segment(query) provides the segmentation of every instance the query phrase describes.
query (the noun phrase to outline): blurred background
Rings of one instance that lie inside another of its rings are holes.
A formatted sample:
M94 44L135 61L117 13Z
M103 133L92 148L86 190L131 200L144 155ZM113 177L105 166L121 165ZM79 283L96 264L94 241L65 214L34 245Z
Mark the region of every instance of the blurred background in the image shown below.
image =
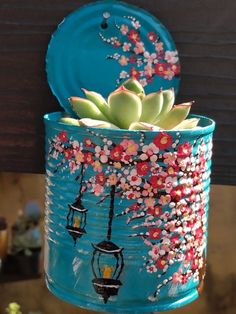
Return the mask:
M207 274L205 280L205 288L200 298L191 304L178 310L170 311L174 314L232 314L236 313L236 300L235 296L236 286L236 257L235 250L236 230L235 226L236 222L236 213L235 209L236 199L236 187L232 186L212 185L211 192L211 201L209 221L209 237L207 267ZM73 314L78 314L82 313L87 314L96 312L79 309L71 305L67 304L53 296L47 289L44 282L42 267L43 252L40 253L39 260L39 268L29 269L26 273L5 277L5 282L0 278L0 314L5 313L5 309L10 302L17 302L21 305L23 314L62 314L66 313ZM0 173L0 216L4 216L7 220L9 232L16 221L19 214L23 209L27 209L27 213L32 215L32 211L38 216L36 203L41 210L41 217L39 223L41 230L43 229L44 193L44 176L32 174Z

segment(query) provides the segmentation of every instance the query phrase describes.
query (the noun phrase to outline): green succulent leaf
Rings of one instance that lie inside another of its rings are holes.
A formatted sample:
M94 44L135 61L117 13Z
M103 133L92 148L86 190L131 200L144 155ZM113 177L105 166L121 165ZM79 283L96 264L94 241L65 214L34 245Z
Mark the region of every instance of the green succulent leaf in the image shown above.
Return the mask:
M108 99L108 103L110 107L110 111L112 116L113 122L119 127L124 129L128 129L131 123L139 121L142 111L142 103L139 97L134 93L121 86L121 87L109 95Z
M191 108L192 102L187 102L189 103L185 103L177 105L174 106L165 117L165 118L154 124L156 125L163 129L169 130L172 129L182 122L188 115Z
M117 126L111 123L106 121L98 120L87 118L82 118L84 119L80 119L79 122L81 126L91 127L98 128L103 128L116 129L120 129Z
M174 90L172 87L171 89L165 90L162 92L163 98L163 102L162 109L159 115L157 116L156 121L156 122L160 121L165 118L165 117L167 114L172 108L174 104L175 100L175 95Z
M155 131L159 131L160 129L159 127L152 124L147 123L143 122L135 122L131 123L131 124L129 128L129 130L142 130Z
M151 123L155 121L160 112L161 112L163 104L163 93L161 90L160 92L154 93L152 93L144 97L142 101L142 113L140 119L140 121Z
M80 118L88 118L100 120L108 121L108 120L105 116L97 107L93 102L87 99L82 98L78 97L70 97L69 99L72 109L77 115Z
M190 118L192 119L187 119L182 121L181 123L174 127L174 130L189 129L191 129L196 128L200 119L196 118Z
M103 114L109 119L110 114L109 111L109 107L106 100L105 99L102 95L96 92L90 91L87 90L83 88L84 89L82 89L86 96L88 100L92 101Z
M79 120L77 119L76 119L69 117L63 117L59 119L59 123L60 122L71 125L80 126Z
M143 87L139 81L133 78L129 78L129 79L125 81L122 85L127 89L137 94L141 99L145 96L145 92Z

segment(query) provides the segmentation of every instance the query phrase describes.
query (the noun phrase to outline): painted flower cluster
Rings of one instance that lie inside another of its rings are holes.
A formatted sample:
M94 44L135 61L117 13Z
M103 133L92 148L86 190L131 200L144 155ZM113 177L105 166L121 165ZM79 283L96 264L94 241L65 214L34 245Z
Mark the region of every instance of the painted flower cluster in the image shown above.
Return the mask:
M55 170L69 168L71 174L77 173L83 163L85 171L90 167L93 171L93 175L84 181L83 192L93 193L98 199L98 203L101 203L110 196L109 191L112 186L116 196L128 205L122 212L115 212L117 219L121 216L127 216L127 223L132 231L129 237L139 237L147 247L147 255L143 257L143 267L147 272L157 278L156 291L150 296L150 300L156 300L163 286L170 284L170 286L184 285L191 281L201 282L204 276L207 213L205 211L208 201L208 192L205 188L210 175L209 164L212 146L211 139L204 140L200 138L191 143L187 141L181 142L181 136L178 132L173 135L166 132L158 132L148 144L145 138L145 132L140 132L140 139L136 141L125 137L117 142L90 130L91 137L86 137L83 141L79 142L68 136L67 131L62 131L50 141L50 148L49 157L59 161Z
M117 61L123 69L120 74L116 84L120 84L125 79L132 77L140 81L140 83L144 86L152 82L155 76L161 77L167 80L171 80L180 74L180 65L177 51L166 50L160 37L156 32L151 31L143 35L147 38L142 38L140 30L141 26L140 22L132 16L126 16L127 24L117 25L116 26L119 31L119 35L117 36L106 38L101 32L99 35L102 41L113 46L113 48L117 50L114 54L107 56L108 59L112 59ZM145 46L144 41L146 41L152 45L152 49L150 52Z

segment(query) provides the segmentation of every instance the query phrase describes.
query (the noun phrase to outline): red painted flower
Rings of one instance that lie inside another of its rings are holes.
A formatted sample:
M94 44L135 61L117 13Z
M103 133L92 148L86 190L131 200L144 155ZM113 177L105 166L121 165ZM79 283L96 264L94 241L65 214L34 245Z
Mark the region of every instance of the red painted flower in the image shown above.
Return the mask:
M92 164L94 160L93 161L93 157L92 159L93 155L92 152L88 152L84 153L84 159L85 163L90 164Z
M181 244L181 240L180 240L179 236L175 235L177 236L174 236L170 239L172 244L175 246L179 246Z
M178 157L183 157L181 158L187 157L191 154L192 150L192 147L190 143L188 142L186 142L178 146L178 148L177 153Z
M136 57L132 55L129 57L129 62L132 63L136 63Z
M189 261L193 260L195 252L193 248L192 248L188 250L187 250L185 254L185 260Z
M110 156L112 160L116 161L120 161L122 157L123 150L123 146L119 145L115 146L110 152Z
M140 36L138 31L133 29L131 29L128 33L128 38L132 43L136 43L140 41Z
M149 162L138 162L137 165L137 174L141 176L143 175L147 175L150 169L150 167L148 163Z
M130 69L130 76L138 80L139 79L141 74L140 75L140 71L139 71L133 67Z
M147 35L148 39L152 42L155 42L156 41L158 37L155 32L149 32Z
M154 143L159 149L164 150L170 147L173 141L173 140L172 136L164 132L161 132L160 134L155 137L153 141Z
M65 158L70 159L72 159L73 155L73 150L69 148L65 149L64 152Z
M99 173L96 175L96 179L95 183L97 184L104 185L106 181L106 177L104 173Z
M164 187L165 183L165 176L161 175L154 175L156 176L151 176L149 180L150 183L153 188L157 188L162 189Z
M191 269L193 270L197 270L199 267L199 259L198 258L194 258L192 262Z
M195 235L196 240L197 239L201 239L203 235L203 231L201 227L197 229L196 228Z
M163 231L159 228L150 228L149 233L149 237L152 239L159 239L161 235L161 231Z
M162 269L166 266L167 262L165 258L162 258L158 259L156 264L158 269Z
M183 191L184 190L183 186L180 185L178 186L170 192L171 198L176 201L178 201L176 202L180 201L184 194Z
M167 67L166 63L163 62L159 62L155 64L155 66L154 70L156 75L160 76L164 76L167 69Z
M65 131L63 131L58 134L58 138L59 138L61 142L67 142L68 140L67 136L67 132Z
M149 208L148 213L149 214L155 217L157 217L161 215L162 213L162 207L159 205L156 206L151 208Z
M92 141L88 138L85 138L84 140L84 144L86 148L90 148L95 146L94 145Z
M178 172L179 168L178 166L173 166L171 165L167 167L166 171L169 177L170 176L176 176Z
M171 68L170 66L172 73L173 71L176 76L180 74L180 64L173 64L172 66L171 64Z

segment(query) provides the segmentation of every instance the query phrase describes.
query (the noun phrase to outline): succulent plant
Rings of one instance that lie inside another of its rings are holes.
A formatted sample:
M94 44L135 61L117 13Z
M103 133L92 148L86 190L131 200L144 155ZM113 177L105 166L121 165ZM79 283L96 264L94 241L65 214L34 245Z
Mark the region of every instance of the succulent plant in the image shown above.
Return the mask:
M20 305L18 303L14 302L13 302L11 303L10 303L6 309L6 313L11 314L22 314Z
M189 102L175 105L175 96L174 89L162 90L145 95L145 92L141 84L135 78L131 78L126 81L117 89L109 95L107 101L101 94L83 89L86 98L76 97L70 97L69 101L73 110L79 119L75 119L71 117L61 117L60 122L72 125L102 128L110 128L117 129L117 128L133 130L176 130L196 128L199 120L195 118L190 119L186 119L190 111L193 102Z

